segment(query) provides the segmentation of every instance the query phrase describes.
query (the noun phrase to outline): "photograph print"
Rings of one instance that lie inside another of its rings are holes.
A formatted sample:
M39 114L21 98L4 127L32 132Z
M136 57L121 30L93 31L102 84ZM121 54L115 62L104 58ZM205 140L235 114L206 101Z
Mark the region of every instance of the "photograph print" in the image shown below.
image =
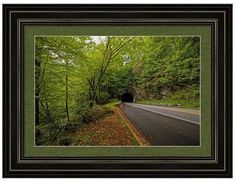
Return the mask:
M35 146L144 146L201 146L200 117L200 60L201 55L200 48L200 36L62 36L34 36L35 86Z

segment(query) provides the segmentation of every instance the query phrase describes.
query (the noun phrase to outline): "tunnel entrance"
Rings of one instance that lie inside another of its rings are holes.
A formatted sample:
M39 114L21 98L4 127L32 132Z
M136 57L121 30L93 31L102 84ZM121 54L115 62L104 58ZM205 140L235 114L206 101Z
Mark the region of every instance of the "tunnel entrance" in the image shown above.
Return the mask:
M133 102L134 98L134 97L131 93L127 92L126 92L122 94L121 97L121 101L124 102Z

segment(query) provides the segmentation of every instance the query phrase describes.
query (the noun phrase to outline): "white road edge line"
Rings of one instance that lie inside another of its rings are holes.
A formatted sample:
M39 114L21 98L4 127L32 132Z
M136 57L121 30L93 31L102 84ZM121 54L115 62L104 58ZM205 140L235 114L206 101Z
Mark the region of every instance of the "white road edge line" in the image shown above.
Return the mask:
M144 109L143 110L155 113L169 117L181 120L195 124L200 125L200 123L189 120L182 118L174 116L168 115L169 114L164 114L159 112L146 109L136 106L134 106L126 103L124 104L128 105L132 107L135 107L140 109Z
M192 112L190 111L189 113L187 110L187 112L183 110L181 109L183 108L171 108L163 106L159 106L151 105L143 104L135 103L135 105L137 105L144 106L145 108L145 106L153 108L158 107L156 108L164 109L176 112L188 113L189 114L198 115L201 114L194 111Z

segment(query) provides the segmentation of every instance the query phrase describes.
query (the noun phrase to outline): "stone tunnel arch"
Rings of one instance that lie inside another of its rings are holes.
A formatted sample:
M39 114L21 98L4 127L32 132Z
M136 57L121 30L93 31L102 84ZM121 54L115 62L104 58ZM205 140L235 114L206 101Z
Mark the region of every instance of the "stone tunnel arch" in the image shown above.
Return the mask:
M121 97L121 101L124 102L133 102L134 101L134 97L133 94L129 93L130 92L126 92L122 94Z

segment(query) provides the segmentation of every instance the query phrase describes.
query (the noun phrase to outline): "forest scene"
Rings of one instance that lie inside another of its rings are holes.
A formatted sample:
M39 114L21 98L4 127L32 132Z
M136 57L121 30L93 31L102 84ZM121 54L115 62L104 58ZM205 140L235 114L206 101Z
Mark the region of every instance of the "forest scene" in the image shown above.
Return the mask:
M35 146L131 146L154 145L199 145L200 103L200 37L190 36L36 36L35 42Z

